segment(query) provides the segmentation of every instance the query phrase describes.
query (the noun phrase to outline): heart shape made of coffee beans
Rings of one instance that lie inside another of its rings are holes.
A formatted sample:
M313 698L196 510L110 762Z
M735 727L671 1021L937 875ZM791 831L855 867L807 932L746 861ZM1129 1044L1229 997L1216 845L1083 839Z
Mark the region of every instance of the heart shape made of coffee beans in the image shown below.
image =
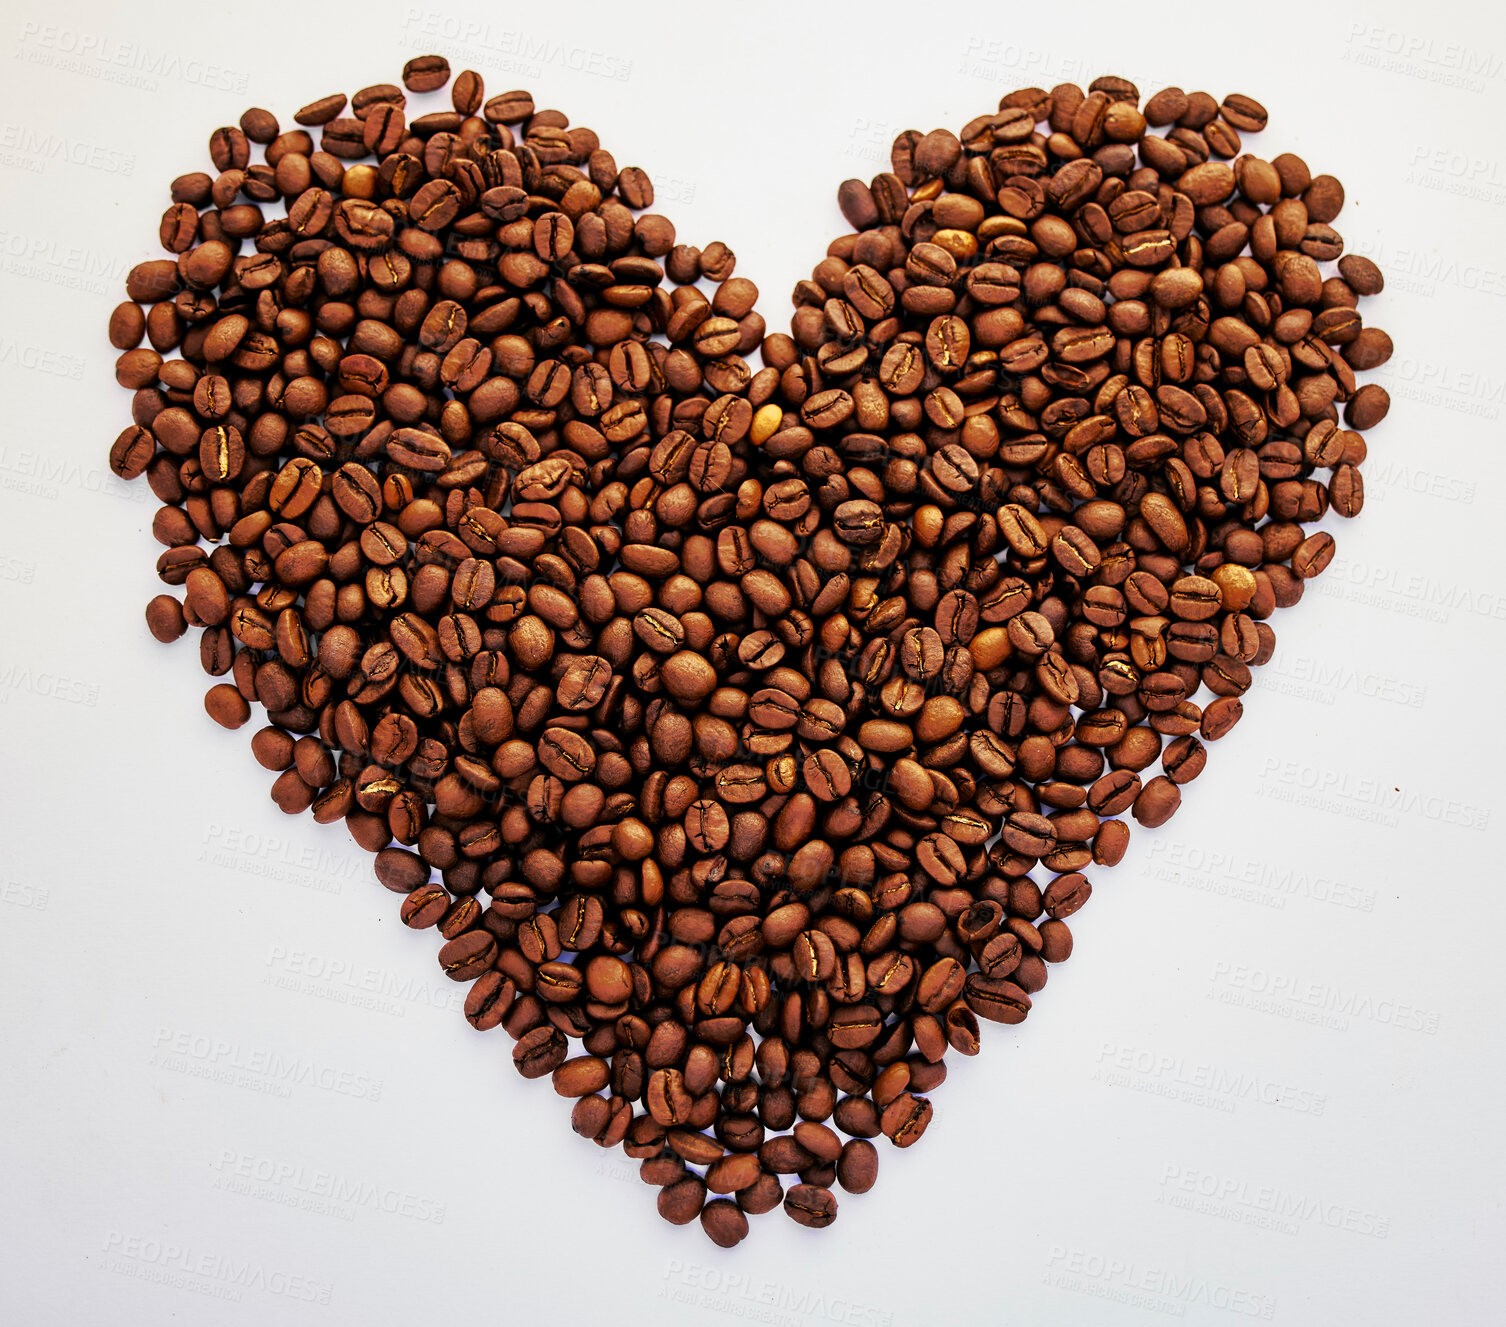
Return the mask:
M1386 415L1387 393L1354 377L1389 358L1390 340L1355 311L1382 279L1332 228L1343 189L1290 154L1267 161L1242 150L1267 115L1251 98L1164 90L1144 104L1126 79L1016 91L959 132L901 133L888 171L838 190L848 232L795 288L791 334L769 334L728 247L679 245L641 169L619 169L593 133L517 91L486 99L476 72L455 78L449 108L409 117L408 95L437 92L451 72L441 56L410 61L402 81L311 103L288 132L260 108L209 139L214 171L177 178L159 235L170 256L134 267L109 329L134 420L111 448L114 472L152 486L164 593L146 611L159 641L199 628L209 716L233 729L266 707L252 746L282 810L345 823L414 928L435 928L474 1027L507 1030L517 1070L572 1099L575 1130L640 1160L664 1216L731 1246L773 1206L814 1228L875 1182L878 1136L907 1148L925 1133L948 1051L977 1053L981 1022L1019 1024L1073 942L1066 920L1091 894L1084 869L1120 861L1128 826L1164 824L1275 646L1268 619L1330 561L1334 539L1304 526L1361 508L1362 431Z

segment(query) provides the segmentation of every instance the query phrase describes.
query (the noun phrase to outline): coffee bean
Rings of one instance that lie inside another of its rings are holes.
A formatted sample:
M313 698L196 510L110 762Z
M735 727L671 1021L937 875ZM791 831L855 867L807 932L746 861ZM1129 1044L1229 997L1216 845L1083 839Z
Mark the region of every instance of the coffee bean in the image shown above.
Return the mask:
M1390 402L1389 395L1383 387L1372 383L1360 387L1346 406L1346 421L1353 429L1366 430L1373 427L1384 419L1389 410Z
M449 81L450 67L447 58L437 55L423 55L410 59L404 66L402 72L402 83L410 92L421 93L436 91Z
M782 1204L784 1191L777 1177L771 1174L763 1174L750 1186L737 1192L735 1199L740 1210L750 1215L760 1215L773 1210Z
M1092 889L1090 882L1079 873L1074 872L1057 877L1045 891L1043 897L1043 906L1046 913L1054 919L1064 918L1074 913L1083 906L1091 895Z
M552 1078L553 1086L558 1094L567 1097L580 1097L599 1091L609 1082L610 1070L607 1062L595 1056L583 1056L566 1060L553 1071Z
M449 941L440 951L439 962L448 977L456 981L473 979L488 968L496 955L497 946L493 937L485 931L473 931Z
M658 1199L659 1214L667 1221L677 1225L687 1224L701 1215L705 1201L706 1189L704 1184L698 1177L690 1176L661 1190ZM733 1228L724 1224L729 1219L718 1216L714 1218L718 1232Z
M876 1182L878 1167L878 1153L872 1143L862 1138L851 1138L843 1146L837 1165L837 1178L842 1187L850 1193L859 1194L868 1192Z
M236 687L226 684L219 684L209 689L205 696L204 703L205 710L214 721L224 727L232 729L240 727L249 720L251 713L249 704Z
M1031 1008L1028 995L1015 983L1000 977L985 977L980 974L973 974L967 978L965 996L968 1006L981 1017L995 1021L1011 1024L1022 1022Z
M881 1124L884 1133L898 1148L912 1146L921 1136L929 1124L933 1113L932 1105L926 1098L903 1092L897 1096L883 1110Z
M718 1199L706 1204L700 1214L702 1228L713 1243L723 1248L733 1248L744 1239L749 1231L747 1217L737 1204L727 1199Z
M553 1027L539 1026L523 1034L514 1046L513 1059L518 1070L525 1078L536 1078L551 1074L562 1065L568 1052L568 1044L562 1032Z
M1268 117L1265 107L1253 99L1241 94L1232 94L1224 98L1220 106L1221 112L1230 125L1243 132L1258 132L1266 127Z
M1070 930L1064 922L1055 919L1042 922L1039 929L1041 938L1041 958L1050 963L1061 963L1070 957L1072 949L1072 938Z
M340 114L346 104L347 99L345 94L332 94L308 104L296 113L294 119L299 125L316 126L326 124Z
M421 929L438 924L450 905L450 895L440 884L427 884L419 887L406 897L400 913L405 924L415 929ZM473 991L480 986L479 981ZM482 980L489 974L484 974Z
M452 85L452 103L457 113L466 116L473 116L482 105L484 98L484 83L481 75L471 70L466 70L457 75Z
M1181 791L1174 782L1163 776L1158 776L1148 782L1137 797L1132 810L1136 819L1148 828L1155 828L1165 823L1180 805Z
M188 628L182 607L177 599L167 594L161 594L153 598L148 604L146 610L146 619L149 631L160 642L169 643L180 638Z
M837 1201L828 1188L803 1183L794 1185L786 1192L783 1203L786 1214L799 1224L814 1229L826 1228L836 1219Z

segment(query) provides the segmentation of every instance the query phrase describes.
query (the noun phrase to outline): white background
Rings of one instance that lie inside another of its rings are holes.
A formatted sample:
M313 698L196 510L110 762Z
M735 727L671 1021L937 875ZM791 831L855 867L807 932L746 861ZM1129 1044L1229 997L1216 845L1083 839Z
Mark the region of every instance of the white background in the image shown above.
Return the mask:
M1483 4L1263 5L1162 11L1122 31L1123 4L1053 6L488 4L199 7L9 2L0 32L0 707L4 768L0 862L0 1211L0 1319L8 1323L754 1322L855 1324L1224 1322L1470 1324L1500 1321L1502 1217L1501 817L1502 477L1506 32ZM1256 95L1272 112L1259 154L1294 150L1347 185L1339 231L1386 270L1388 290L1364 312L1395 335L1391 418L1372 434L1364 516L1338 530L1339 558L1298 607L1277 615L1278 652L1171 825L1136 841L1073 924L1078 946L1019 1029L986 1026L982 1056L952 1065L924 1143L904 1154L883 1145L880 1184L817 1234L770 1213L733 1252L659 1221L634 1163L573 1136L567 1103L512 1071L506 1033L475 1034L435 964L433 936L409 933L344 831L278 814L246 743L208 722L194 642L156 646L141 619L155 585L150 494L109 476L105 451L128 416L103 328L129 265L151 255L170 178L207 166L207 135L254 103L282 117L316 96L395 78L405 58L432 49L596 128L620 163L646 167L684 241L728 241L774 329L786 325L788 291L843 228L833 198L840 179L882 171L896 131L959 126L1015 87L1123 73L1149 94L1166 83Z

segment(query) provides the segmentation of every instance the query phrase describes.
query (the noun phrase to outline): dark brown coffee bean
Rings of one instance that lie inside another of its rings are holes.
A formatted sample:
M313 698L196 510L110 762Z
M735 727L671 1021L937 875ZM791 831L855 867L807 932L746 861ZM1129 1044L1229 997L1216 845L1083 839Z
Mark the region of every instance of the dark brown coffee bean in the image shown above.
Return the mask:
M727 1199L718 1199L706 1204L700 1214L702 1228L713 1243L723 1248L733 1248L746 1237L748 1232L748 1222L743 1210L735 1203Z
M1158 827L1166 822L1180 805L1181 793L1175 783L1163 776L1158 776L1148 782L1137 797L1132 810L1137 821L1149 828Z
M988 978L975 973L966 980L965 998L969 1007L980 1016L991 1020L1011 1024L1022 1022L1031 1008L1028 995L1013 982L999 977Z
M525 1078L536 1078L551 1074L563 1063L568 1052L568 1044L563 1034L556 1028L548 1026L538 1026L524 1033L518 1040L513 1050L514 1065Z
M934 1110L926 1098L903 1091L883 1109L881 1126L885 1135L898 1147L910 1147L920 1138L929 1124Z
M799 1224L815 1230L829 1226L836 1218L837 1204L835 1197L827 1188L802 1183L794 1185L786 1192L783 1203L786 1214Z
M690 1176L660 1190L658 1201L658 1212L665 1220L677 1225L686 1225L701 1215L705 1203L706 1189L702 1180L694 1176ZM719 1231L725 1218L717 1217L716 1221Z
M180 638L185 633L187 626L182 607L178 600L169 595L163 594L154 597L147 605L146 618L149 631L160 642L169 643Z
M408 60L402 69L402 83L410 92L421 93L435 91L449 81L450 67L447 59L439 55L421 55Z
M489 933L482 931L472 931L448 942L440 951L439 959L441 967L452 980L471 980L489 967L496 956L496 943Z
M850 1193L859 1194L868 1192L876 1182L879 1160L877 1151L872 1143L863 1138L852 1138L845 1143L837 1163L837 1178L842 1187Z
M481 108L484 98L484 83L481 75L472 70L463 70L454 80L451 91L452 103L458 113L465 116L472 116Z
M609 1067L606 1061L594 1056L582 1056L566 1060L553 1070L552 1078L553 1086L559 1095L569 1097L582 1097L601 1090L606 1086L609 1078Z
M205 696L204 705L206 711L215 722L226 728L238 728L248 721L251 713L249 704L236 687L226 684L219 684L209 689Z

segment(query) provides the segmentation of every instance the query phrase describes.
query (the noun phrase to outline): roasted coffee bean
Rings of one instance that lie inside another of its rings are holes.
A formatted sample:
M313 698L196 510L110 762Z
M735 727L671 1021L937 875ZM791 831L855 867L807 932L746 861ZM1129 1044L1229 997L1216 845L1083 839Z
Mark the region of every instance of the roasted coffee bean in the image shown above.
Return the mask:
M214 721L224 727L233 729L241 726L251 718L250 704L234 685L220 684L210 688L206 693L204 701L205 710Z
M879 1162L877 1149L865 1138L850 1138L844 1145L837 1163L837 1178L842 1187L850 1193L859 1194L868 1192L876 1182Z
M534 1026L519 1037L513 1049L513 1061L519 1072L526 1078L535 1078L549 1075L562 1065L568 1052L568 1043L563 1033L557 1028L549 1026Z
M677 1225L686 1225L700 1216L705 1203L706 1187L701 1179L693 1175L661 1189L658 1199L658 1212L665 1220Z
M744 1211L734 1202L727 1199L718 1199L706 1204L700 1214L702 1228L713 1243L723 1248L731 1248L741 1242L748 1233L748 1222Z
M907 1147L912 1145L921 1137L931 1120L933 1109L928 1099L903 1091L883 1108L881 1124L884 1134L898 1147Z
M440 951L439 961L446 975L457 981L473 979L488 968L496 955L497 948L495 940L487 931L472 931L449 941Z
M188 628L183 609L178 600L166 593L153 597L147 606L146 619L149 631L160 642L169 643L180 638Z
M837 191L850 226L797 287L789 334L770 334L726 244L682 244L642 169L620 169L592 131L463 71L444 110L415 117L406 102L449 81L444 57L417 56L390 82L308 104L287 134L261 109L208 138L214 170L180 176L156 233L165 255L134 266L107 329L134 421L110 445L111 471L151 487L163 593L147 605L148 630L166 642L197 628L209 715L231 728L270 710L251 747L282 810L344 820L412 929L431 928L473 1028L507 1027L521 1074L552 1079L579 1133L640 1159L665 1216L730 1248L775 1205L810 1227L834 1219L833 1182L856 1194L875 1183L878 1135L908 1147L926 1131L947 1053L976 1054L988 1023L1019 1024L1073 942L1067 923L1092 894L1084 871L1123 859L1130 816L1152 830L1171 816L1275 644L1267 620L1331 563L1336 544L1315 522L1362 509L1363 432L1382 423L1390 398L1359 376L1391 359L1392 340L1359 312L1384 281L1333 229L1344 190L1287 153L1267 161L1245 142L1268 118L1252 98L1167 89L1145 103L1127 79L1017 93L960 132L902 133L887 172Z
M423 55L410 59L404 66L402 72L402 83L410 92L421 93L436 91L449 81L450 67L447 58L437 55Z

